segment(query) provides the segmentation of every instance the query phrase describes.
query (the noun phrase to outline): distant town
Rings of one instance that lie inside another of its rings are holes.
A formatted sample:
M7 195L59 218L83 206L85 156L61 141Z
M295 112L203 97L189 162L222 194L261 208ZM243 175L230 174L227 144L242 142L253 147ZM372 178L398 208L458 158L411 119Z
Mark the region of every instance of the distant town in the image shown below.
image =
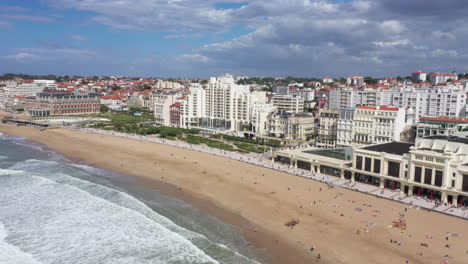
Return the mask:
M344 78L325 77L321 78L250 78L245 76L235 77L229 74L207 79L163 79L153 78L45 76L22 76L11 74L0 76L0 108L17 116L21 116L21 122L46 126L65 126L77 121L71 117L82 118L80 126L120 132L143 134L163 131L157 128L177 128L186 131L194 130L220 137L242 138L268 143L273 161L297 168L330 175L393 190L397 189L408 195L424 196L428 199L464 206L468 205L468 127L467 107L468 74L443 73L416 71L409 76L393 78L372 78L357 74ZM138 118L138 122L129 124L114 120L118 114L121 121L128 117ZM240 152L249 150L236 147ZM60 123L49 121L61 119ZM259 148L260 152L269 150Z

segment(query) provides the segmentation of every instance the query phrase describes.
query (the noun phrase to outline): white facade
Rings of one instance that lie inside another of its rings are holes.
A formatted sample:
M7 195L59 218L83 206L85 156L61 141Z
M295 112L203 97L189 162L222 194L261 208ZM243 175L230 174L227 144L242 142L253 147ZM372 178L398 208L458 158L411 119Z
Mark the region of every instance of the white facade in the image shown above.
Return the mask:
M324 79L323 77L323 83L333 83L334 82L333 78L329 77L325 77Z
M174 102L175 104L176 96L174 95L162 95L160 96L155 98L154 110L155 124L159 126L170 126L170 107Z
M273 105L276 106L279 111L284 111L292 113L296 113L303 112L304 106L304 99L300 97L288 95L284 96L279 95L275 95L273 98Z
M352 146L352 129L354 114L355 109L354 108L350 108L348 109L340 109L339 112L337 123L337 136L336 146L339 147L343 147Z
M357 90L349 89L331 90L329 94L329 105L331 109L349 108L359 106L378 106L393 105L402 108L412 108L415 112L415 122L421 116L437 116L460 117L464 117L466 110L466 92L462 89L446 86L427 87L417 88L410 86L405 87L386 90Z
M401 108L389 107L384 106L380 107L362 106L355 109L352 127L353 146L362 146L385 143L400 140L400 133L403 132L405 125L405 110Z
M56 82L52 80L33 80L35 81L13 82L7 84L7 92L9 96L35 96L37 92L41 92L45 89L56 89Z
M328 148L332 148L336 147L337 131L337 124L339 112L338 110L324 110L320 112L320 126L317 139L316 140L316 145L319 147Z
M189 93L185 95L183 99L180 100L181 106L181 116L180 120L181 124L179 124L181 127L190 128L194 126L198 126L201 119L206 117L206 91L200 86L198 86L189 88Z
M458 75L454 73L432 73L428 76L430 77L430 82L433 84L443 83L448 82L446 81L450 79L453 80L458 80Z
M263 103L258 103L253 105L252 114L252 126L253 126L252 130L258 135L267 135L268 131L268 116L273 113L277 110L277 108L271 104Z
M427 78L427 73L422 71L416 71L418 72L413 72L412 75L412 80L416 82L425 82Z

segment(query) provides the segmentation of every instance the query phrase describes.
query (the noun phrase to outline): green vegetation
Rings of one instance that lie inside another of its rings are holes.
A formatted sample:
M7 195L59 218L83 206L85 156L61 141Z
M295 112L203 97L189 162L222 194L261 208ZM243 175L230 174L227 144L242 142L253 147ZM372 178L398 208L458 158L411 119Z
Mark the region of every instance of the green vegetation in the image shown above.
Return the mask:
M270 139L266 142L262 141L258 141L258 140L241 137L226 135L217 134L212 136L214 138L224 139L232 141L236 141L241 142L254 144L271 146L272 147L280 147L281 144L279 140Z
M260 147L249 144L243 143L234 143L234 144L239 150L237 151L242 152L247 152L262 153L269 149L260 146Z
M106 105L101 104L100 107L100 111L101 113L105 113L109 112L109 107Z
M217 140L214 140L198 136L190 135L185 136L187 137L180 137L179 139L188 143L193 144L205 144L210 147L215 148L231 151L234 151L234 147L233 146Z

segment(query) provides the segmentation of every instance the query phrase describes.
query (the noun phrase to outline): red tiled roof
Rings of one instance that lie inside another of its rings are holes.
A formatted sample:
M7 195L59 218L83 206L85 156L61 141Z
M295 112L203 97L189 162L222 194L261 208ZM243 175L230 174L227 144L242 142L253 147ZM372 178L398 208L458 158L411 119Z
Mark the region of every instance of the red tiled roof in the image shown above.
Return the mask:
M374 110L377 108L374 106L359 106L356 108L361 109L367 109Z
M431 121L440 121L447 122L464 123L468 123L468 118L457 118L444 116L440 116L438 117L421 117L420 120Z
M380 110L394 111L398 111L399 108L398 107L382 106L381 105Z

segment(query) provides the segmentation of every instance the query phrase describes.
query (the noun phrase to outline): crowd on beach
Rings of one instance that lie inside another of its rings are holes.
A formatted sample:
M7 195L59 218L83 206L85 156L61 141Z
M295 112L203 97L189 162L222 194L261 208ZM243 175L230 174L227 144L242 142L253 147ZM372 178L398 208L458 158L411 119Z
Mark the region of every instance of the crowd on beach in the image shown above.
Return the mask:
M420 210L422 208L441 212L447 214L463 218L468 219L468 212L460 208L456 208L450 205L438 204L419 198L421 197L408 196L397 191L377 188L374 186L330 176L294 168L273 162L269 156L264 154L249 154L233 152L209 147L204 145L195 145L180 141L165 139L153 136L145 136L85 128L79 130L88 133L115 136L147 142L163 144L185 149L207 153L255 165L280 171L326 183L328 188L323 188L326 190L344 188L355 190L375 196L397 201L408 205L401 214L401 218L388 227L406 229L406 224L404 224L404 214L410 209ZM419 245L422 248L416 254L416 258L420 258L424 256L424 248L429 248L432 239L432 235L427 235L426 241L422 241ZM454 240L462 234L450 233L446 232L445 237L446 243L444 246L447 250L453 247L450 241ZM365 228L357 229L355 235L362 235L370 232L375 223L368 221L364 221ZM374 217L382 213L380 210L376 209L370 204L362 204L354 210L361 211L365 208L371 211ZM316 262L320 262L323 257L316 249L315 245L310 247L310 251L314 253ZM292 229L301 222L297 219L293 219L285 223L285 226ZM342 217L350 217L340 211L340 204L332 204L333 210ZM399 247L404 246L404 242L390 238L389 243L394 246ZM447 253L443 258L440 263L448 263L454 259ZM322 200L313 201L313 205L318 204L324 204ZM338 191L334 198L336 199L343 194ZM464 252L468 260L468 247ZM254 180L253 184L259 184L258 180ZM356 203L356 201L347 200L350 203ZM252 231L257 232L257 228L254 227ZM411 260L403 260L408 264ZM318 191L323 191L321 186ZM290 191L291 187L285 187Z

